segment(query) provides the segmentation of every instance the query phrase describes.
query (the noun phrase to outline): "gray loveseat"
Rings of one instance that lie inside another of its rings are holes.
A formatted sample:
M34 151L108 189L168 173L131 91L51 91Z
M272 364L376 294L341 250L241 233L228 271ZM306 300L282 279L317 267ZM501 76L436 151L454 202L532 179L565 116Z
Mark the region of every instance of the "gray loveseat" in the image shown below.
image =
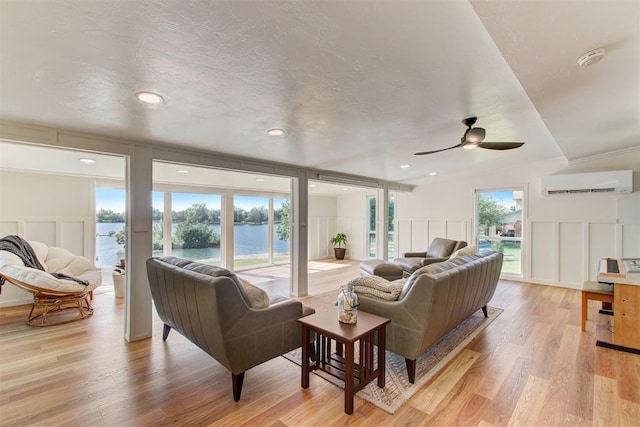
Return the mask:
M398 300L391 301L364 294L359 294L360 310L388 318L392 321L387 328L386 339L386 349L405 358L410 383L415 383L416 358L480 308L487 317L486 306L493 296L499 279L504 255L498 252L482 251L474 254L456 257L451 260L422 267L408 278L393 282L394 286L403 284Z
M166 340L171 329L176 330L232 372L233 397L236 402L240 400L244 371L301 346L301 328L297 319L315 312L313 308L305 306L300 302L281 297L270 297L262 290L240 279L230 270L173 257L147 259L147 270L150 288L157 313L164 323L163 340Z

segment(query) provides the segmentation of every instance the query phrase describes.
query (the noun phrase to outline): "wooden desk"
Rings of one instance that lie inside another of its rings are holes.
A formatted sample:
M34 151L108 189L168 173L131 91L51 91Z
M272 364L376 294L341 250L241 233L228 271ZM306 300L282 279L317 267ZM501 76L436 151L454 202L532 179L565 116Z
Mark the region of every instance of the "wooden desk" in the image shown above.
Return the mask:
M613 343L598 340L595 345L638 354L640 354L640 274L616 274L602 273L598 275L598 282L608 282L614 284L613 304L614 318Z
M581 322L582 332L586 331L586 323L588 312L588 301L592 300L604 302L613 303L613 286L606 284L601 284L597 282L589 281L583 283L582 294L582 317Z
M386 340L385 327L391 320L362 311L358 311L358 319L356 324L343 324L338 322L338 314L336 308L314 314L298 319L302 326L302 375L301 384L302 388L309 388L309 374L311 370L320 369L344 381L345 404L344 409L346 414L352 414L354 406L354 394L377 377L377 386L383 388L385 384L385 348ZM316 348L313 365L310 365L309 345L311 331L316 333ZM374 344L376 337L378 350L377 355L377 365L374 369ZM359 342L358 363L355 363L354 342ZM335 348L336 352L332 354L332 339L336 341Z

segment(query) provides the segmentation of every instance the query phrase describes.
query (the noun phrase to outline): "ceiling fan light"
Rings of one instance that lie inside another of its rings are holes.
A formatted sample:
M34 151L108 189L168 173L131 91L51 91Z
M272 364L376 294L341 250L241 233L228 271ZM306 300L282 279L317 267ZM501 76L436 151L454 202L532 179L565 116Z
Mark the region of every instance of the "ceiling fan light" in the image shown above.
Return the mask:
M472 149L475 149L479 144L479 142L477 143L468 142L461 147L468 150Z
M482 141L485 137L485 129L483 128L473 128L469 130L465 136L466 141L476 144L476 145Z

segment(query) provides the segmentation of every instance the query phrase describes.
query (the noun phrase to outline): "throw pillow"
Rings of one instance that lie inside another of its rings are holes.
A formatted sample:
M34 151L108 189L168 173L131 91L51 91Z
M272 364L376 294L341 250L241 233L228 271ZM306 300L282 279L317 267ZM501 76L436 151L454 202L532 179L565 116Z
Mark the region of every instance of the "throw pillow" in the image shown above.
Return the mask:
M247 296L250 307L256 309L260 309L267 308L270 303L269 296L266 291L253 285L245 279L238 278L239 281L246 296Z
M448 258L451 259L461 256L469 255L473 254L477 252L477 247L475 246L467 246L456 251Z

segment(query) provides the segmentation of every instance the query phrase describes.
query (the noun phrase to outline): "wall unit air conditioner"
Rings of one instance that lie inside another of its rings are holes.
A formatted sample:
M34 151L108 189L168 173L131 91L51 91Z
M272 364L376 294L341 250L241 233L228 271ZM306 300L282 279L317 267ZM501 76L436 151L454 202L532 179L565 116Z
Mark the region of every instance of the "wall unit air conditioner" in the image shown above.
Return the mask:
M546 176L542 177L542 183L541 187L543 195L571 194L576 193L632 193L632 170L622 170L620 171L612 171L555 175Z

